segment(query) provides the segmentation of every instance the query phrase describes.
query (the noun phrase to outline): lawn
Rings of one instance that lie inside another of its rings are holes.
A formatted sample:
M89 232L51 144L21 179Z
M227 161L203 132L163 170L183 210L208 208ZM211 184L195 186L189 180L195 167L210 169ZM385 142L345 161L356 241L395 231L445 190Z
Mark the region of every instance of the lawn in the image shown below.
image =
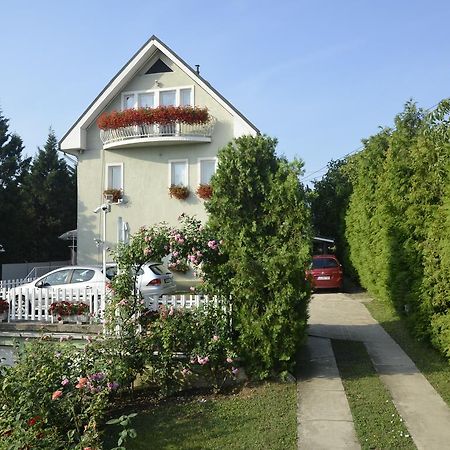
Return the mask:
M132 423L138 434L138 438L126 444L127 450L170 449L189 449L193 450L220 449L260 449L293 450L297 448L296 413L296 384L265 383L249 387L245 387L237 393L227 395L203 396L186 396L170 399L148 410L140 412Z
M450 366L449 361L442 356L426 342L419 341L412 336L409 331L404 320L398 315L393 307L378 300L374 299L366 303L366 306L372 315L402 348L414 362L418 368L441 396L446 403L450 406Z
M354 421L355 429L362 449L416 449L416 448L402 419L395 408L389 393L380 380L372 364L364 344L360 342L333 340L332 344L341 377Z

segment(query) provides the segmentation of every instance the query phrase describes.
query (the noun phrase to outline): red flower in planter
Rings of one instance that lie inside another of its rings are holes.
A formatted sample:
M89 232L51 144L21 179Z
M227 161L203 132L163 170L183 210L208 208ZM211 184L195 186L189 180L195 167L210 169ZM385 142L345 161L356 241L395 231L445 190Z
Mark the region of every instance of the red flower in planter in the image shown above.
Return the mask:
M199 197L206 200L211 198L213 191L211 185L207 184L200 184L196 192L198 197Z
M188 124L204 124L210 121L210 116L207 108L194 107L190 106L160 106L155 108L140 108L136 109L132 108L121 111L106 112L100 115L97 121L97 125L101 130L114 129L131 126L148 125L156 124L165 125L177 122Z
M180 185L171 185L169 189L169 194L172 199L174 197L180 200L185 200L189 195L189 191L188 187Z

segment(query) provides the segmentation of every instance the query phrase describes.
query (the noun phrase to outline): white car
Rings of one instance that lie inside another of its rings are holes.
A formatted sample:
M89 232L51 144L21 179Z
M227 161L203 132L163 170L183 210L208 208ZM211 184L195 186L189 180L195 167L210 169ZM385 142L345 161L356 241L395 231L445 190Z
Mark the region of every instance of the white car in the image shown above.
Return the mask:
M102 269L94 266L67 266L52 271L28 283L23 284L14 289L22 291L51 288L76 289L101 289L103 285L103 276ZM106 267L106 279L111 280L115 273L115 268L112 266Z
M173 293L176 289L176 283L174 282L173 275L162 263L151 262L141 267L138 273L137 283L138 287L147 307L153 296L159 296Z

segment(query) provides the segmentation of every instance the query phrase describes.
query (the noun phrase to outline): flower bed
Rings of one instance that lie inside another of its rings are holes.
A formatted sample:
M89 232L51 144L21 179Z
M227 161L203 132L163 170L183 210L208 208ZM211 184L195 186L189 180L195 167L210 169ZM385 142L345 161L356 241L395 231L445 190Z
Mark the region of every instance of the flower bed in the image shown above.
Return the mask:
M103 130L117 129L130 126L149 125L155 124L166 125L174 123L197 124L207 124L211 119L207 108L194 107L188 106L161 106L154 108L148 108L128 109L121 111L104 112L97 120L97 127Z

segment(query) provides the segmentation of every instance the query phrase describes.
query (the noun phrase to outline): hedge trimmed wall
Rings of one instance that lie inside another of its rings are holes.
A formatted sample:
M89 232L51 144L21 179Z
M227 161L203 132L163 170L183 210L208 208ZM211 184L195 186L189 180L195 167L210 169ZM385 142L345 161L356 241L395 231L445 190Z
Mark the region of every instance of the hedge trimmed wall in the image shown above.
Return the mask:
M417 108L414 103L408 101L403 112L395 118L395 129L383 129L377 134L364 141L364 150L347 159L340 169L350 183L348 205L343 215L344 239L348 246L349 258L357 273L361 283L372 295L394 305L398 311L406 316L415 335L420 338L428 339L445 355L450 358L450 126L449 118L450 100L443 100L431 114Z

